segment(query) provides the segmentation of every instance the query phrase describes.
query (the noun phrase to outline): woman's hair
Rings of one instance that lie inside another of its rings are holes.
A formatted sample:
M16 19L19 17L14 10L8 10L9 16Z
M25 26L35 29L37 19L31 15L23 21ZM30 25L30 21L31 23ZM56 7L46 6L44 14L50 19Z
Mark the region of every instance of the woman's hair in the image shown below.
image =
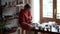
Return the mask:
M24 7L24 9L30 9L31 8L29 4L26 4Z

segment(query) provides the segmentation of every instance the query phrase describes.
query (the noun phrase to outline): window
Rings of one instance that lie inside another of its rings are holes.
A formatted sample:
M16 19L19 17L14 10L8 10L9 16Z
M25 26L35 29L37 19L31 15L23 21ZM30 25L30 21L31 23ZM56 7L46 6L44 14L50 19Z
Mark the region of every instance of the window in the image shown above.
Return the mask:
M43 0L43 17L49 18L53 18L53 0Z
M41 23L45 22L54 21L59 24L60 24L60 0L40 0L40 21Z
M55 19L54 9L57 7L55 7L56 3L55 4L56 0L40 0L40 22L43 23L44 22L55 21L54 19Z
M57 0L57 17L55 18L60 19L60 0Z

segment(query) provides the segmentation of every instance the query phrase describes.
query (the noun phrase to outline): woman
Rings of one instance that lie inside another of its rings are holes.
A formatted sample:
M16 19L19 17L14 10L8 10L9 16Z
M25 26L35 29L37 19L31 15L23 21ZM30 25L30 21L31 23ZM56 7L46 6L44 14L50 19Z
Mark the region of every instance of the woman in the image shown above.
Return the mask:
M30 8L31 8L27 3L24 7L24 9L21 9L20 13L19 14L19 19L20 27L21 25L22 29L30 31L28 30L31 30L31 27L28 25L32 23L32 18Z

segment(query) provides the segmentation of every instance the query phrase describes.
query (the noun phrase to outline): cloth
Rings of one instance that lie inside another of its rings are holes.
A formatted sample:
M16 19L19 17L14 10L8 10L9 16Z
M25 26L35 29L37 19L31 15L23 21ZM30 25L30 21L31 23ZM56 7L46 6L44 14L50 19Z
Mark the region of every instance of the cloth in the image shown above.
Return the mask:
M27 24L31 24L32 23L32 19L31 12L28 10L21 9L20 13L19 14L19 23L22 28L22 29L26 30L30 30L30 26Z
M58 32L58 30L54 27L52 27L52 32Z

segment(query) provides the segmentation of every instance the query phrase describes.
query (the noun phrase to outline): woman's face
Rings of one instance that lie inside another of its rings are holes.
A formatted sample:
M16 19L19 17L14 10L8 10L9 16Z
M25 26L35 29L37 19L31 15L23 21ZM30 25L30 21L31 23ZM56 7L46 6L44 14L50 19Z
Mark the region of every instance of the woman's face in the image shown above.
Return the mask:
M27 11L30 11L30 9L27 9Z
M28 8L26 9L25 7L25 10L30 11L30 8Z

